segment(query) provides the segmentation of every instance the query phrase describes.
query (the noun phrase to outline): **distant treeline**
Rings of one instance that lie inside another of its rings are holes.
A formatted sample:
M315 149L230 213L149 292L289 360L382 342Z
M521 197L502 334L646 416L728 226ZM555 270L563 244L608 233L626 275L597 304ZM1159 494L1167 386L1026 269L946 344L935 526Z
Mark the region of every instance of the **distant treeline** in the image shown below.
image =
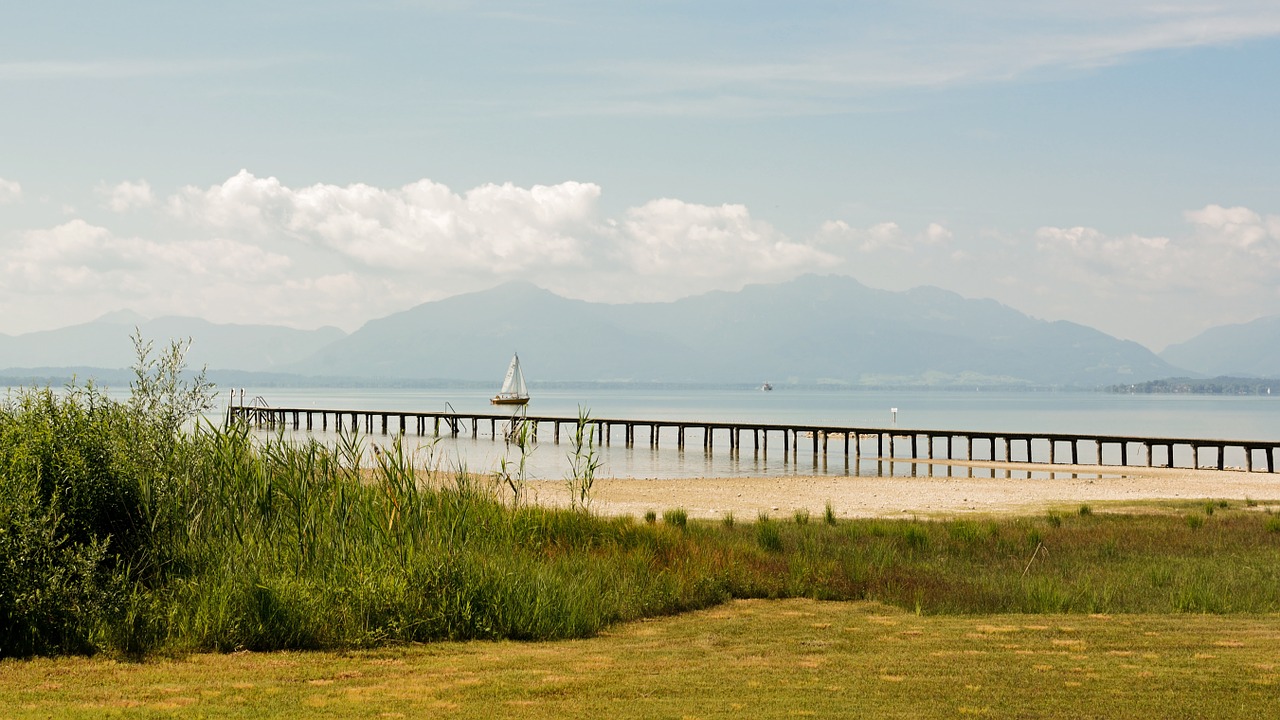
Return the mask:
M1239 378L1223 376L1210 379L1170 378L1129 385L1113 385L1108 388L1108 392L1136 394L1204 394L1227 395L1265 395L1280 394L1280 379Z

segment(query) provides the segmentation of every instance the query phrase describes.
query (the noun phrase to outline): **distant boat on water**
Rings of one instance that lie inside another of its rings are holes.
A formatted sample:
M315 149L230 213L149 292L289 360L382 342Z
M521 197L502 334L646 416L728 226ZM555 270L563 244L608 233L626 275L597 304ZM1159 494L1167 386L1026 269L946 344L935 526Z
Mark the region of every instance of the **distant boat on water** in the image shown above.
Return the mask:
M500 392L491 399L491 405L524 405L528 403L529 397L524 377L520 365L518 354L514 354L507 371Z
M764 382L760 387L760 390L764 392L769 392L773 390L773 386L768 382Z

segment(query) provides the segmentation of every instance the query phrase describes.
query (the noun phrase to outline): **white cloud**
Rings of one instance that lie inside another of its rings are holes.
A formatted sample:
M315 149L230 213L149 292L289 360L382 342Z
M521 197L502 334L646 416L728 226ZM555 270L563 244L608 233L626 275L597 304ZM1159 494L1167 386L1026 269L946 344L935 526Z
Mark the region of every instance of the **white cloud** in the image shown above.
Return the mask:
M98 311L125 305L152 316L181 311L220 321L280 322L305 326L334 324L353 329L365 321L423 302L513 279L527 280L567 296L599 301L668 300L715 289L735 289L752 282L772 282L840 264L837 255L791 239L740 205L709 206L662 198L606 218L600 207L601 187L578 181L528 187L486 184L461 193L427 179L390 189L361 184L342 186L322 184L296 188L243 171L223 182L206 188L185 187L147 210L151 189L144 181L99 189L118 209L141 208L164 230L164 238L125 236L77 218L51 229L26 232L0 261L0 308L24 294L29 303L80 304ZM113 289L129 301L106 299Z
M617 237L627 270L651 280L669 280L683 284L695 278L709 278L740 285L739 277L760 280L779 279L807 269L827 266L836 261L834 257L814 248L794 242L766 223L752 218L747 208L741 205L706 206L670 199L659 199L628 211ZM663 295L671 296L669 288Z
M419 301L507 279L527 279L572 296L605 301L670 299L699 291L738 287L749 282L782 279L810 269L831 265L836 259L820 250L792 241L739 205L705 206L664 198L626 211L621 219L601 217L599 185L574 182L529 187L488 184L460 193L426 179L392 190L361 184L342 186L320 184L297 189L242 171L225 182L206 189L187 187L168 200L169 213L195 227L251 239L270 247L292 246L321 263L397 284L407 295L425 280L427 289L415 291Z
M844 258L848 271L870 285L893 290L933 284L972 297L991 297L1037 317L1077 321L1120 337L1140 340L1155 349L1186 339L1212 325L1249 320L1262 315L1280 314L1280 216L1261 214L1248 208L1210 205L1185 213L1186 231L1165 237L1130 233L1109 233L1093 227L1043 227L1022 236L994 232L957 234L935 223L919 233L907 233L891 222L859 229L837 220L824 224L817 236L821 247Z
M22 186L17 182L0 178L0 205L17 202L22 198Z
M524 189L510 185L484 185L461 195L426 179L392 191L361 184L343 187L321 184L294 190L274 178L258 178L244 170L224 183L205 189L187 187L168 201L171 212L186 221L222 232L236 232L268 242L293 241L334 253L366 267L386 271L417 271L434 268L503 274L527 270L533 267L578 264L582 259L582 231L590 228L599 186L572 182Z
M260 298L259 286L280 282L291 263L288 258L239 241L215 238L190 242L166 242L116 235L108 229L76 219L52 228L26 232L5 251L0 263L0 307L25 307L24 315L62 317L62 322L50 322L47 326L66 324L128 305L149 315L175 314L218 315L216 303L243 296L250 303Z
M125 181L110 187L104 185L99 187L98 193L106 198L106 206L114 212L121 213L134 209L146 207L152 205L155 201L151 186L145 179L138 182Z
M859 255L879 253L900 253L912 255L923 252L934 253L950 244L954 234L940 223L931 223L920 233L906 233L896 222L882 222L866 228L855 228L842 221L828 221L821 226L817 237L821 245L839 253L842 248L844 253L855 252Z

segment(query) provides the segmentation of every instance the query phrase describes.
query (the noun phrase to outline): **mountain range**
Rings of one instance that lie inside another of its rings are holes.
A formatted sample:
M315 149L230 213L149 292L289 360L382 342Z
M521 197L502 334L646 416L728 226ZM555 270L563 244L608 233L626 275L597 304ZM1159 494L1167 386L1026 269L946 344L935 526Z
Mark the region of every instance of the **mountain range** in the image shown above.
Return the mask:
M1093 386L1163 377L1179 371L1143 347L1073 323L1038 321L991 300L972 300L932 287L897 293L869 288L846 276L805 276L782 284L749 286L736 293L714 292L667 303L609 305L566 299L526 283L510 283L491 290L431 302L372 322L287 369L311 375L481 379L499 377L511 352L519 348L530 379L618 381L837 383L841 384L1016 385Z
M1280 378L1280 316L1268 316L1246 323L1214 327L1185 342L1170 346L1161 353L1161 357L1172 364L1187 368L1206 375Z
M567 299L520 281L427 303L372 321L349 335L334 327L306 330L264 325L222 325L195 318L167 317L148 320L125 310L77 326L0 338L0 368L47 369L67 366L121 368L133 364L132 331L157 342L192 337L189 362L215 371L270 372L319 382L436 381L499 381L512 353L519 350L529 382L578 381L954 386L1045 387L1095 387L1198 374L1280 375L1280 317L1215 328L1158 356L1145 347L1072 322L1038 320L992 300L969 299L931 286L900 292L871 289L848 277L808 275L780 284L748 286L737 292L714 292L670 302L614 305Z
M346 335L340 328L326 327L311 331L267 325L216 324L199 318L172 316L149 319L128 310L110 313L90 322L53 330L34 332L17 336L0 335L0 368L48 369L73 367L114 369L131 367L137 358L131 337L137 329L142 338L158 346L171 340L193 340L186 359L192 366L261 372L301 360Z

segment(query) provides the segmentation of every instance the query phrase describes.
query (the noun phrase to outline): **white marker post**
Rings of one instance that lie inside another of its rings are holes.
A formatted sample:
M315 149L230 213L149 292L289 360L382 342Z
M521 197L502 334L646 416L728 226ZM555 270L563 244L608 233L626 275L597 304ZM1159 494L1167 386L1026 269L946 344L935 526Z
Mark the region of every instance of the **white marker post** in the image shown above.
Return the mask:
M896 417L898 412L898 408L894 407L891 410L891 416L892 426L896 428Z

